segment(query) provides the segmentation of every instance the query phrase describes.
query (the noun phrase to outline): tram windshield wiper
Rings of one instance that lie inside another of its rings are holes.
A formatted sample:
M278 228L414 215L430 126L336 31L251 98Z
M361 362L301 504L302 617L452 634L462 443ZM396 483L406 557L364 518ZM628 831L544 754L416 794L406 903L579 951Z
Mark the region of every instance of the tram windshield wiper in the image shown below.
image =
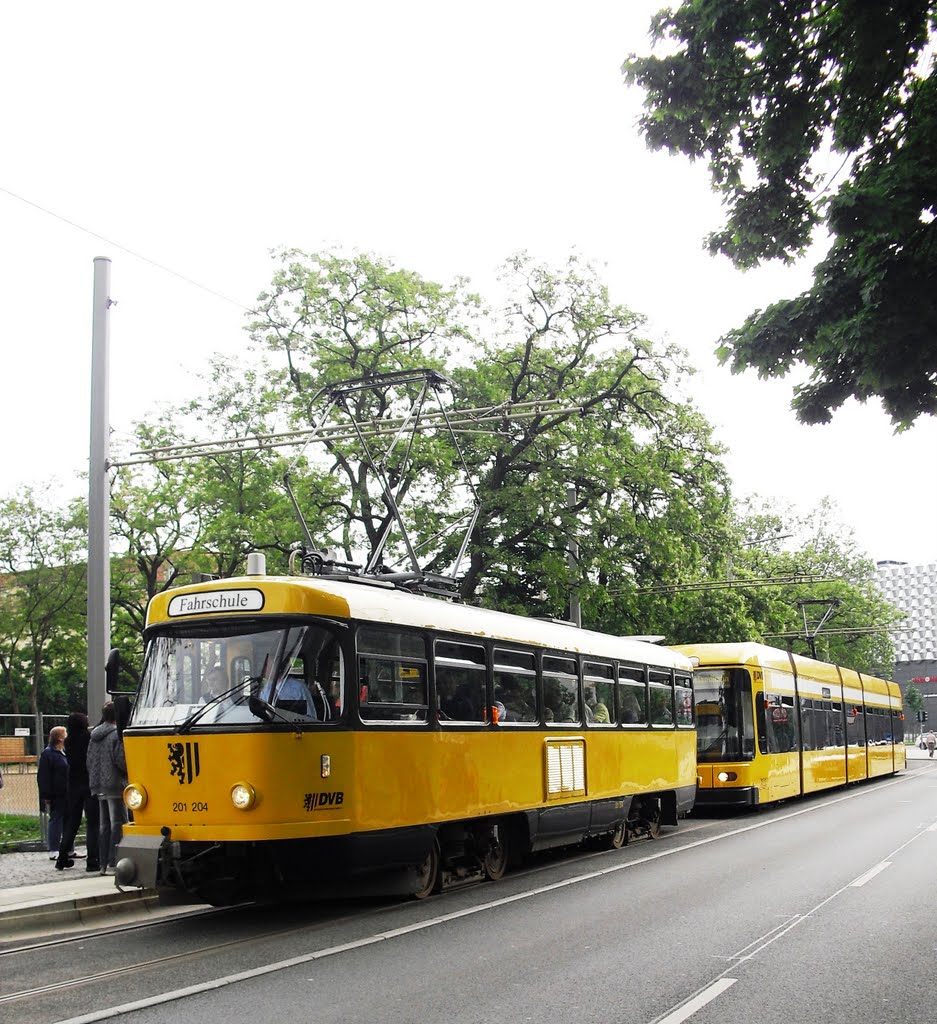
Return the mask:
M278 709L263 698L253 694L248 699L248 707L251 713L269 725L276 718L283 722L292 726L296 726L296 719L292 719L287 717Z
M183 733L188 732L193 725L211 708L215 706L225 699L242 690L246 683L256 681L251 679L247 679L240 682L234 686L210 698L194 712L187 717L176 729L176 733Z

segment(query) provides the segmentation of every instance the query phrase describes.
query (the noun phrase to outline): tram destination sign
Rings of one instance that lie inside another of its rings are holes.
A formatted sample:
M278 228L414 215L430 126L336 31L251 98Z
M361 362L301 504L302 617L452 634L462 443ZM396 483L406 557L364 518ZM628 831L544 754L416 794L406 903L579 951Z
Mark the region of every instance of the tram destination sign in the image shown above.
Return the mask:
M177 617L203 614L260 611L264 605L264 595L261 590L251 589L226 589L176 595L170 600L167 610L168 617Z

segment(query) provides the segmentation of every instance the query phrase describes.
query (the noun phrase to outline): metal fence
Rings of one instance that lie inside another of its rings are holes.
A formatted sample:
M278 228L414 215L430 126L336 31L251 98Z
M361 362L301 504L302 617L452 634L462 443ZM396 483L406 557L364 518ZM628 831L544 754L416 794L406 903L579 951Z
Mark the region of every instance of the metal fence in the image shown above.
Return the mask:
M48 733L53 726L66 724L68 714L28 714L27 715L0 714L0 763L4 784L0 791L0 814L13 814L31 816L39 819L43 837L47 830L47 815L41 811L36 777L38 757L48 741Z

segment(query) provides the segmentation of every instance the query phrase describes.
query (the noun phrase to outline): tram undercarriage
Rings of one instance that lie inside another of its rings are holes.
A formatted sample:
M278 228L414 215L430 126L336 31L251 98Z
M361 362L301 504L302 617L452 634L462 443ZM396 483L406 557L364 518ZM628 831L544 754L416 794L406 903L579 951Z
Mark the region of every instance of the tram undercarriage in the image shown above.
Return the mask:
M315 839L238 842L194 842L173 840L171 828L164 828L161 836L125 836L118 849L117 885L156 889L163 903L197 900L221 906L257 900L333 898L374 893L411 896L420 899L441 891L484 880L498 880L534 852L586 843L602 848L617 849L638 838L658 838L662 824L677 824L679 796L671 792L535 809L497 817Z

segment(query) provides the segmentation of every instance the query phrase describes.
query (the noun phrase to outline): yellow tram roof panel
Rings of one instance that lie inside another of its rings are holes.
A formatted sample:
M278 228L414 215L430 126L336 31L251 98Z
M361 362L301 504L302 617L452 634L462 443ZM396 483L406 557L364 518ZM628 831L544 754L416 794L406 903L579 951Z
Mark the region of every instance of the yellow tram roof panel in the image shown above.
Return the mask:
M781 671L790 671L792 657L799 677L825 683L829 681L839 685L839 675L835 665L795 654L789 656L787 651L754 642L726 642L677 645L674 649L699 660L700 666L717 665L745 665ZM852 669L840 667L844 686L860 687L860 683L865 692L885 696L900 696L900 687L893 683Z
M307 587L301 578L275 578L251 576L210 581L168 590L151 598L147 613L147 627L164 622L207 616L214 617L241 613L248 614L261 611L265 614L312 614L343 618L349 618L349 604L339 595Z
M640 663L650 663L691 671L690 660L674 648L650 643L644 638L611 635L587 630L556 620L540 619L490 610L414 594L385 585L315 577L247 576L200 583L167 591L152 598L147 615L147 626L193 618L229 616L239 614L310 614L453 632L483 639L487 638Z

